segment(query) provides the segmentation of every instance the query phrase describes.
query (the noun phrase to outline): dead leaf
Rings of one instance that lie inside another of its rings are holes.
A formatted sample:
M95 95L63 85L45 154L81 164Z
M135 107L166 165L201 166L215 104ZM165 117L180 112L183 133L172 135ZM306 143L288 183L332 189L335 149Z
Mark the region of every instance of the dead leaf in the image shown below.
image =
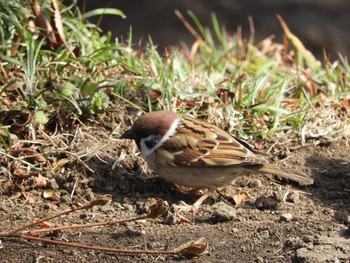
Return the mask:
M288 27L286 23L280 15L276 15L280 23L286 37L291 41L298 52L302 55L306 62L309 67L314 69L319 67L316 59L310 51L305 48L305 47L298 37L293 34Z
M27 179L38 173L36 172L26 172L22 169L17 167L18 168L15 168L13 172L11 173L15 176L21 179Z
M53 171L56 171L63 167L65 164L69 163L70 160L67 158L62 158L64 159L60 159L52 168Z
M45 31L50 43L57 43L57 41L51 25L48 19L46 18L41 9L41 7L38 0L34 0L32 6L35 16L34 22L36 27L40 29Z
M349 108L350 104L350 94L348 94L345 96L344 97L341 102L341 106L344 108Z
M150 206L149 211L150 209L149 215L148 213L148 218L158 218L167 219L169 214L169 206L167 202L162 200L158 200L157 202Z
M300 105L300 100L296 100L290 99L291 100L286 100L282 101L282 105L290 106L297 105L297 106Z
M10 198L8 199L12 200L16 199L22 196L25 196L24 191L24 190L20 185L16 184L14 184L12 188L12 192L13 192Z
M236 194L232 196L232 197L234 201L237 206L242 205L246 200L246 196L243 192L243 194Z
M148 90L148 94L150 99L152 103L156 103L157 102L161 105L165 105L165 103L164 99L161 99L161 95L162 95L161 91L153 89L149 89L151 90Z
M263 144L256 142L252 145L254 145L255 149L260 150L262 150L264 148L264 144Z
M317 93L317 88L316 86L311 79L307 79L305 83L305 85L308 90L311 97L314 97Z
M221 99L220 100L226 104L231 103L232 103L235 97L235 93L230 91L227 89L220 88L216 90L216 96Z
M13 200L17 199L22 196L22 192L15 192L10 196L9 200Z
M46 162L46 158L36 151L36 149L30 148L15 148L10 151L10 155L11 155L14 157L26 157L24 158L28 161L33 161L39 163L44 163Z
M193 224L191 221L184 216L180 214L177 214L177 217L181 223Z
M206 242L204 242L204 238L202 237L197 240L196 241L192 240L176 248L174 251L181 255L186 257L189 258L196 258L208 252L208 250L209 244Z
M12 40L11 52L11 56L15 56L18 48L19 47L22 40L21 36L16 32L14 32L14 36Z
M134 98L141 101L148 102L148 101L152 104L158 103L161 105L165 105L165 102L163 98L162 100L162 95L161 91L155 89L149 88L142 88L138 90L137 91L135 95L134 93Z
M27 124L31 121L31 116L29 112L27 112L20 110L7 110L9 111L4 111L0 112L0 124L1 122L3 126L10 126L9 132L16 134L22 133L27 127Z
M34 204L35 202L35 200L32 194L27 194L26 198L29 204Z
M43 192L43 197L48 200L56 202L59 201L60 198L58 194L55 190L49 189L45 189Z
M196 101L186 99L180 100L181 99L177 100L176 105L177 103L177 106L185 107L187 109L192 109L198 106L198 103L194 102Z
M67 42L66 41L62 19L58 4L57 4L56 0L52 0L51 4L54 11L54 22L52 25L52 26L55 30L56 34L56 38L55 49L63 44L67 46Z
M46 187L47 183L47 178L43 176L39 173L37 175L32 177L34 180L32 184L32 188L41 188Z

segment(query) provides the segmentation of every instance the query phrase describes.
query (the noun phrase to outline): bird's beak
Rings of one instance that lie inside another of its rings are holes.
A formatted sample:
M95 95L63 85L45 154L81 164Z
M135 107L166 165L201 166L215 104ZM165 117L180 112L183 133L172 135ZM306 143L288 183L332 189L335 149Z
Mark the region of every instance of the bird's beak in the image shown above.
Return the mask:
M135 133L130 129L126 131L125 131L120 138L123 139L135 139L136 137L135 138Z

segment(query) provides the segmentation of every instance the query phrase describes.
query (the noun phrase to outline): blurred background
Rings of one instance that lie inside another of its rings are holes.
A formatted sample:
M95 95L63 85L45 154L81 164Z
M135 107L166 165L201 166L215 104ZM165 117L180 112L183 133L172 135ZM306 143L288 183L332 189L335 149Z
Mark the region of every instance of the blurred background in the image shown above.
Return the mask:
M99 25L105 32L111 31L115 37L121 37L128 38L130 25L132 25L133 35L133 42L138 43L140 39L144 45L148 40L148 36L152 37L153 43L158 45L158 51L162 52L166 46L173 46L183 42L190 46L195 40L174 12L176 8L191 22L186 10L191 10L204 26L211 26L211 12L215 12L220 23L226 27L229 32L235 33L238 26L242 26L243 36L247 38L250 32L248 16L252 17L255 29L254 42L257 43L268 36L275 35L275 42L282 42L282 30L276 17L276 13L282 16L293 33L297 35L308 49L319 58L323 58L324 47L331 60L339 59L338 52L347 57L350 53L350 21L349 17L350 11L350 0L251 0L247 1L235 0L155 0L142 1L138 0L100 0L96 1L88 0L77 0L83 12L101 7L117 8L123 11L128 18L124 19L115 16L105 15ZM99 18L95 17L91 22L97 22Z

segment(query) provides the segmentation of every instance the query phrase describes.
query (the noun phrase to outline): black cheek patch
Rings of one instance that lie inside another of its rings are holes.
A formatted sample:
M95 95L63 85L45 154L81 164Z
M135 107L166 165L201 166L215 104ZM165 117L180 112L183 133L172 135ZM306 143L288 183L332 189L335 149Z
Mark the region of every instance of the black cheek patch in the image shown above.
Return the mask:
M162 136L158 135L153 137L152 138L145 141L145 144L147 148L151 149L160 141L161 137Z

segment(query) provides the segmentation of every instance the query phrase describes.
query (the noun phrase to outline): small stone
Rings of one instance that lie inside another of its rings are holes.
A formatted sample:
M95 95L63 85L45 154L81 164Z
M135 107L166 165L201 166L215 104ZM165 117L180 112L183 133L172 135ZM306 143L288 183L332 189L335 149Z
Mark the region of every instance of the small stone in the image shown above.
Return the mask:
M249 186L253 188L261 188L262 186L263 185L261 180L257 179L254 179L250 181Z
M286 201L288 202L295 203L295 204L298 203L299 199L300 201L300 196L298 192L296 191L294 191L290 193L287 197Z
M223 202L218 202L212 206L213 211L214 211L211 217L213 219L218 222L222 222L229 221L235 218L236 218L236 210L232 207Z
M98 209L96 210L104 213L109 213L114 211L113 207L109 205L104 205L102 206L94 206L95 209L95 207Z
M86 189L84 194L86 199L86 200L91 201L93 200L95 196L93 192L89 187L88 189Z
M275 210L279 209L281 205L278 199L277 201L275 196L267 196L269 197L263 196L261 196L257 198L254 204L255 207L260 210L264 210L268 209L271 210Z
M293 219L293 215L289 213L284 213L286 214L281 214L280 219L280 221L284 222L288 222L292 220Z
M57 179L51 178L53 179L48 180L47 185L48 188L54 190L60 189L59 188L59 186L56 180Z
M314 238L312 236L306 235L302 237L303 242L308 243L310 243L314 241Z
M239 231L239 229L237 228L233 228L229 231L232 233L238 233Z
M262 257L258 256L257 255L256 262L261 263L265 262L264 261L264 259Z
M267 239L271 236L270 235L268 230L264 230L260 232L260 237L266 239Z
M165 222L166 224L171 225L176 224L178 220L177 219L176 215L174 214L170 214L167 218Z
M126 203L125 203L122 205L125 210L128 211L132 211L133 209L133 205Z

